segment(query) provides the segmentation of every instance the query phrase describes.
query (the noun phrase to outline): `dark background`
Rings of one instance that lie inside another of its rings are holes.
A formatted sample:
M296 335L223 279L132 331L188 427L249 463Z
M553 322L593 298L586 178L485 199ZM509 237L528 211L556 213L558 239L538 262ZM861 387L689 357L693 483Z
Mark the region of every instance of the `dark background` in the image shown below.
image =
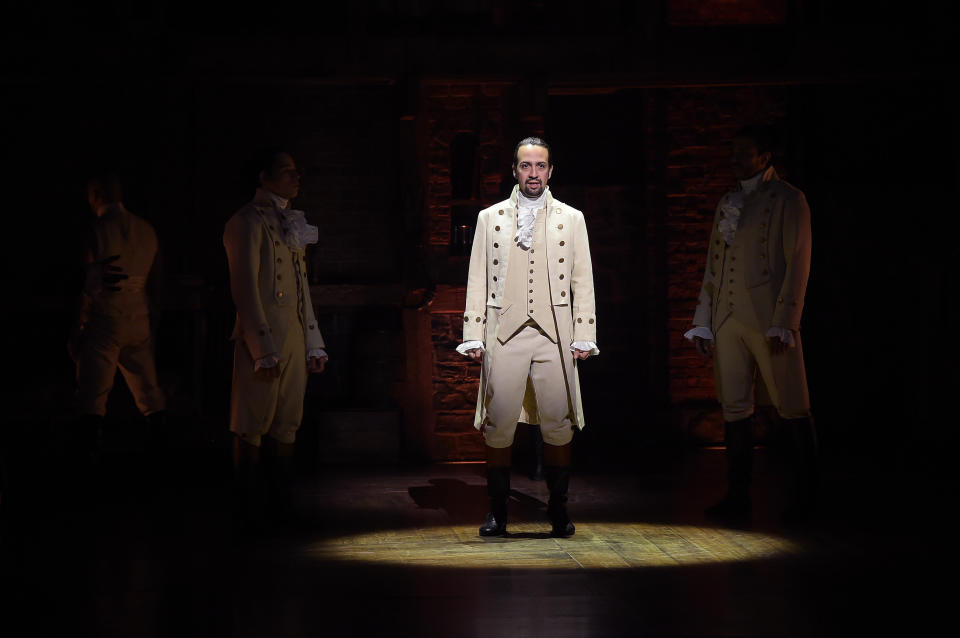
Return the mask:
M710 369L680 337L692 316L714 204L732 181L726 151L731 132L747 120L774 124L781 135L778 170L809 197L815 249L803 327L812 401L827 458L878 473L948 471L955 435L957 280L955 268L958 134L954 12L942 3L726 2L494 2L407 1L302 6L289 3L102 2L61 8L20 3L4 9L0 69L5 187L5 405L11 430L32 432L42 442L71 419L72 365L66 351L77 240L88 220L84 181L97 166L114 165L125 179L127 208L155 224L163 252L167 289L157 327L157 362L175 423L193 444L220 447L226 440L233 313L221 240L223 224L252 194L252 178L241 171L251 150L270 143L288 147L304 170L303 195L296 203L320 229L321 242L310 250L310 278L331 361L327 374L310 380L300 454L312 462L407 462L480 458L481 443L470 427L477 370L450 352L458 339L467 261L451 230L510 192L510 150L521 136L541 132L555 147L554 195L586 212L593 250L602 356L585 364L581 376L589 425L577 447L582 462L600 465L718 441L719 425ZM132 420L133 402L119 390L111 398L111 420Z

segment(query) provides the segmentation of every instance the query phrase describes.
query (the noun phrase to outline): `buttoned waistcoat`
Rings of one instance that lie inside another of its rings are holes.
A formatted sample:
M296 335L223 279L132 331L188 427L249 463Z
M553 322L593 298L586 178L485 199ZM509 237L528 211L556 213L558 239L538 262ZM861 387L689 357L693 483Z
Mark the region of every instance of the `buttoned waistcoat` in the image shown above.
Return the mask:
M324 348L324 342L315 318L307 276L304 248L286 244L284 231L287 223L266 192L258 189L255 199L235 213L226 224L223 239L229 263L231 292L237 309L237 319L231 339L245 342L254 361L282 350L282 345L290 332L302 327L306 349Z
M552 325L545 332L556 335L558 347L568 349L573 341L596 341L596 316L593 277L588 237L583 213L555 199L548 190L545 208L538 212L545 224L543 246L530 257L536 262L532 268L542 267L546 273L542 280L534 271L532 279L546 286L545 290L535 289L533 300L546 299L549 317L535 318L541 326ZM505 295L508 277L531 269L527 261L511 263L517 229L518 189L515 185L510 198L481 211L477 219L468 275L463 341L479 340L487 344L492 338L504 342L529 318L528 308L540 308L540 302L528 306L525 297L505 305ZM563 370L578 426L584 428L582 404L580 400L578 373L574 364L573 370ZM487 379L491 373L489 358L485 356L478 397L474 426L479 429L484 422ZM538 423L529 383L520 420L529 423ZM565 379L561 377L556 382L564 383Z
M703 280L692 325L709 327L715 333L731 314L749 327L765 333L771 327L799 330L810 266L811 245L810 212L804 193L779 178L771 167L755 191L746 196L732 244L728 247L718 225L724 215L719 204L716 210Z

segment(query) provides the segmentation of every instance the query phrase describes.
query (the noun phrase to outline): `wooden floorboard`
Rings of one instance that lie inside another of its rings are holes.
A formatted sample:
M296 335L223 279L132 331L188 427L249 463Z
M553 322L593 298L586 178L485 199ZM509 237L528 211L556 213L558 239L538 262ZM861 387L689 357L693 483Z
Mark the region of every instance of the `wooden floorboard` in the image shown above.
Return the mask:
M821 519L805 529L792 531L778 522L782 495L760 457L753 524L733 529L706 521L701 510L717 496L723 473L722 456L711 451L693 451L655 472L576 472L571 483L569 508L578 530L571 538L550 538L544 484L514 472L508 537L484 539L476 533L487 507L482 465L460 465L395 468L329 468L299 477L295 494L305 524L295 529L270 528L256 535L239 535L230 516L226 466L209 465L209 457L185 459L178 475L150 483L151 469L137 458L107 460L98 478L85 486L62 477L33 483L32 491L23 492L4 533L4 581L16 583L14 594L3 599L8 611L30 616L32 631L15 635L176 636L478 636L809 635L866 635L883 630L922 636L948 608L948 590L935 586L933 576L953 573L949 529L931 525L934 515L917 509L882 518L851 514L850 503L864 488L842 475L831 476Z

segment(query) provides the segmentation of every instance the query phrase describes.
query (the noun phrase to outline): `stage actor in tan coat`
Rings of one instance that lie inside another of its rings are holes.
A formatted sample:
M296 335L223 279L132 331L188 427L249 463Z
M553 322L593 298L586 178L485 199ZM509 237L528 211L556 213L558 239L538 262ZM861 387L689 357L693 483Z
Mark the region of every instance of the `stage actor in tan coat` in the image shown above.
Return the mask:
M73 445L81 455L97 455L101 426L118 368L123 375L140 412L146 416L153 437L165 424L165 397L158 383L151 334L151 311L147 284L154 272L158 253L157 236L151 224L127 210L121 200L121 185L116 175L106 174L91 180L88 185L88 201L95 214L92 236L84 256L85 279L79 311L68 344L76 364L78 409L80 420Z
M553 169L548 145L540 138L525 138L515 148L513 173L518 183L508 199L478 213L469 269L463 340L457 351L483 362L475 423L485 436L490 513L480 530L482 537L506 534L512 444L518 421L540 425L544 443L545 474L550 494L548 509L553 535L570 536L575 530L566 509L570 469L570 446L574 429L585 427L579 392L577 362L599 352L596 346L596 320L592 267L584 214L552 197L547 185Z
M237 319L232 337L235 347L230 416L230 428L234 435L234 459L246 511L257 510L257 504L251 501L259 490L260 444L265 447L273 471L272 484L282 489L277 495L281 501L287 497L296 433L301 423L308 372L322 372L327 360L322 336L314 315L306 269L305 246L317 242L317 228L306 223L303 212L290 209L290 200L299 194L300 176L290 154L270 151L259 160L256 168L260 185L253 200L234 214L226 224L223 240L229 264L231 293L237 309Z
M777 411L794 434L797 454L796 499L787 517L805 515L812 506L816 490L815 441L804 364L800 326L811 256L810 212L804 193L779 178L771 163L770 133L762 127L743 127L733 139L733 169L740 183L720 200L715 216L703 282L691 330L684 335L695 342L700 353L708 357L713 343L716 386L724 415L728 470L728 492L722 501L707 510L709 515L720 518L741 518L749 515L751 507L749 487L752 470L754 393L757 378L763 383Z

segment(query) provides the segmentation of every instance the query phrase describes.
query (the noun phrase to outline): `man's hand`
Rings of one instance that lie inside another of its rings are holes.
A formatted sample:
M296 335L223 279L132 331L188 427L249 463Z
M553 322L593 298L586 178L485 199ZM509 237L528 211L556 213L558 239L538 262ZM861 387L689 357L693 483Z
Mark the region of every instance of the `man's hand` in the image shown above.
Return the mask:
M309 357L307 361L307 369L308 373L323 373L328 359L327 355L322 357Z
M772 336L767 339L771 355L775 356L786 352L791 347L787 343L782 341L779 337Z
M701 355L708 358L712 356L712 341L698 336L693 336L693 341L698 352Z
M120 255L112 255L104 259L87 265L87 284L86 286L88 290L95 290L102 287L103 290L118 291L121 289L115 284L122 280L128 279L128 275L124 273L120 267L112 265L114 261L120 258Z
M587 351L574 348L573 351L573 358L579 360L583 360L587 359L590 355L590 351Z
M483 358L484 350L481 348L475 348L473 349L467 350L467 355L473 360L478 362L482 362Z

